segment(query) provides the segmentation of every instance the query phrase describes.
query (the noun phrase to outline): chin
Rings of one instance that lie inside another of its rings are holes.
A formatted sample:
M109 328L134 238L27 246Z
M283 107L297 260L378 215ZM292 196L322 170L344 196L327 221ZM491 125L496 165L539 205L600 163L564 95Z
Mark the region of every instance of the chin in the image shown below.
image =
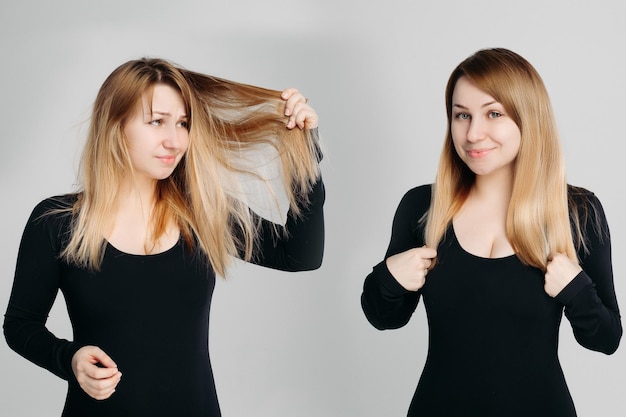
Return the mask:
M158 181L167 179L168 178L173 174L173 171L167 173L163 173L159 175L155 175L155 180L159 180Z

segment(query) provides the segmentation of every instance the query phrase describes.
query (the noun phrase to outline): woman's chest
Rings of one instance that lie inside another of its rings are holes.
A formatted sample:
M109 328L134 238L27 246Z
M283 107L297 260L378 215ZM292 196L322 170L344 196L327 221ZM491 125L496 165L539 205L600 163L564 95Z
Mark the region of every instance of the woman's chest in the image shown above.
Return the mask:
M208 264L189 253L185 253L186 249L179 243L173 248L161 254L142 256L123 253L109 245L106 250L101 269L95 272L69 267L64 271L61 288L66 299L69 311L75 323L89 317L92 324L100 323L110 325L123 324L128 320L140 318L144 321L169 321L174 317L186 319L202 316L206 318L210 307L210 302L215 283L215 276Z
M503 325L528 326L535 324L547 325L551 327L559 324L563 308L557 301L547 295L544 290L544 275L540 270L523 265L516 256L510 256L499 258L483 258L475 256L465 251L454 237L448 236L438 249L437 265L429 273L422 293L429 318L437 323L479 323L496 326Z

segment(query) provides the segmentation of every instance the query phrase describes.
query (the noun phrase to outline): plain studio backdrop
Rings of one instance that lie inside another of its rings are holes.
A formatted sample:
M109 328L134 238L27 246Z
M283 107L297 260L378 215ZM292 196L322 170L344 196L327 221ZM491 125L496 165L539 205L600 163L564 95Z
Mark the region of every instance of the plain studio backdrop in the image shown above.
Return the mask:
M365 321L359 298L364 277L384 255L390 234L392 216L402 195L411 187L433 181L445 130L444 85L451 71L463 58L484 47L505 47L522 54L540 71L551 96L567 159L569 182L594 190L604 205L612 232L616 287L621 308L626 308L626 225L624 215L624 119L626 31L619 1L543 1L507 2L482 0L445 2L329 0L287 1L121 1L58 0L54 2L1 0L0 13L0 107L1 145L0 181L2 194L0 248L0 309L6 310L21 233L32 208L43 198L75 190L77 169L91 107L100 84L113 69L127 60L145 56L167 58L189 69L278 90L292 85L303 91L320 115L320 129L326 152L322 170L327 187L327 240L324 264L318 271L290 274L237 263L226 280L218 281L210 321L210 349L221 406L224 417L404 416L426 357L427 333L424 309L420 304L410 323L401 330L378 332ZM626 346L611 357L586 350L575 343L568 321L563 321L559 354L580 417L622 416L626 407ZM67 383L16 355L3 341L0 346L0 414L4 416L59 416ZM72 339L63 297L59 294L47 325L59 336ZM169 378L155 369L155 378Z

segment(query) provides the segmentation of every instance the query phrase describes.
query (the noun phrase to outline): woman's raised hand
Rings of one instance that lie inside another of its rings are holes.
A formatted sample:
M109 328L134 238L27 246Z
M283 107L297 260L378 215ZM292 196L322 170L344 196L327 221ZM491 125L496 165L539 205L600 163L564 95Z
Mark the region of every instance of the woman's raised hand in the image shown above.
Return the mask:
M296 126L301 129L312 129L318 127L318 116L314 109L307 104L307 99L296 88L286 88L281 94L281 98L286 101L285 106L284 115L288 117L287 126L288 129L292 129Z
M103 351L99 348L95 346L84 346L77 351L74 355L71 361L72 369L81 388L91 397L98 400L103 400L108 398L114 393L122 375L114 361Z
M408 291L417 291L422 288L425 283L425 279L433 259L437 254L435 249L424 246L422 247L410 249L392 256L386 259L386 263L387 267L395 279Z

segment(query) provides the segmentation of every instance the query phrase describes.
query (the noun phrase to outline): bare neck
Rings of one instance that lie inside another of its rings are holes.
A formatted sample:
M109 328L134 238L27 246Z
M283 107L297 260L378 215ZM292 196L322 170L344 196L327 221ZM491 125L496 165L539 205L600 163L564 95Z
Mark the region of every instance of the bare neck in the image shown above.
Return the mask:
M487 176L476 176L475 182L470 193L473 198L494 204L507 206L511 198L513 187L513 177L512 172L507 171L505 172L500 172Z
M508 239L506 232L506 222L508 209L512 192L512 176L498 175L491 175L487 176L477 176L475 183L467 199L453 219L454 232L461 247L468 252L481 257L490 258L497 258L512 255L514 251Z
M120 187L119 194L119 203L120 211L127 215L141 216L147 219L149 219L156 200L156 181L148 181L141 183L128 181Z

